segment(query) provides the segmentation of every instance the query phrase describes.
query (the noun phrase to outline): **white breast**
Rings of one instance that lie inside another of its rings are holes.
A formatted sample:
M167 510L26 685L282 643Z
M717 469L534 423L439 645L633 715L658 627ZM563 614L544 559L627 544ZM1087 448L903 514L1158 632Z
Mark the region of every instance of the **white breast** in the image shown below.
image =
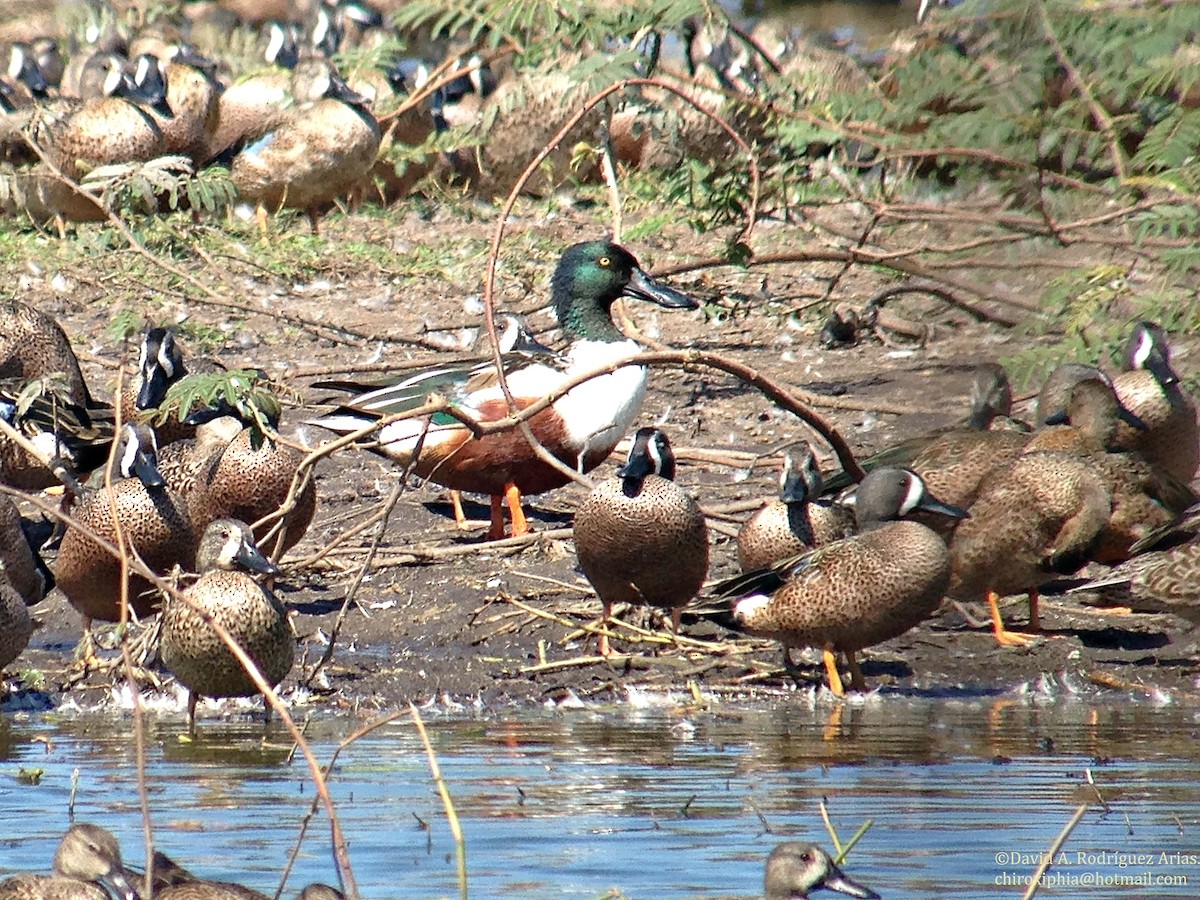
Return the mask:
M578 385L553 405L565 424L568 447L579 455L594 447L613 446L628 431L639 413L646 393L647 373L644 366L626 366ZM510 392L515 396L530 398L545 396L567 381L581 374L603 368L617 361L635 357L642 349L632 339L618 342L579 341L571 347L566 371L535 364L511 373L507 379ZM404 457L412 453L424 425L424 420L410 418L385 427L379 436L385 452L395 457ZM498 385L473 393L470 404L459 407L478 421L478 404L503 398L502 389ZM425 437L425 446L432 447L460 432L462 426L456 424L430 427Z
M591 448L615 445L630 428L639 414L646 393L647 371L644 366L625 366L611 373L590 380L574 388L553 406L565 423L569 442L580 454ZM620 360L636 357L641 349L635 341L628 340L619 342L601 342L581 341L574 344L569 354L570 364L564 379L601 368Z

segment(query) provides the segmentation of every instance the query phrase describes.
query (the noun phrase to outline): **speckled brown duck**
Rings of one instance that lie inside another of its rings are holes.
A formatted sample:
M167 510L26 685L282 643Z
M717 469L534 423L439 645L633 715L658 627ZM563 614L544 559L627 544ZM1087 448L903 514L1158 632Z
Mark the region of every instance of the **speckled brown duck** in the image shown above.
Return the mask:
M64 331L54 318L19 300L0 301L0 379L15 378L30 379L60 373L65 377L71 399L80 405L89 406L92 401L76 356Z
M1192 541L1166 550L1149 552L1132 558L1118 565L1104 575L1090 580L1072 590L1098 593L1106 603L1148 613L1171 613L1189 622L1193 627L1200 626L1200 542Z
M635 434L627 462L614 476L598 485L577 510L574 522L574 538L580 567L602 602L604 622L608 621L614 603L648 604L669 611L673 629L678 633L682 608L699 590L708 572L709 550L706 522L696 502L674 482L675 459L666 435L656 428L642 428ZM601 635L601 654L609 651L607 639Z
M1103 480L1089 461L1066 453L1037 452L1024 455L1010 465L990 474L985 486L969 510L971 516L956 527L950 546L953 574L947 595L961 601L988 599L996 640L1003 646L1025 646L1034 639L1031 635L1007 631L999 611L999 597L1027 592L1030 605L1030 632L1039 631L1038 588L1057 574L1072 573L1088 559L1109 520L1112 496Z
M71 826L65 834L55 854L53 864L54 875L21 874L0 881L0 900L109 900L111 889L113 896L134 900L137 896L124 874L118 841L110 832L96 825L81 823Z
M797 842L785 842L776 846L768 857L764 874L764 900L806 900L812 891L822 888L864 900L880 900L880 895L848 878L824 849L817 845Z
M363 97L350 90L328 61L313 58L300 61L292 75L291 91L295 106L281 119L249 137L231 163L230 176L243 199L257 205L260 224L265 227L265 212L286 207L304 212L315 234L319 214L333 201L361 183L375 161L380 145L380 130Z
M1101 562L1119 562L1129 557L1131 546L1152 531L1168 523L1198 500L1192 491L1134 451L1122 451L1115 445L1119 420L1127 419L1144 428L1141 422L1121 406L1107 377L1097 373L1080 379L1070 390L1067 412L1059 411L1048 416L1051 423L1066 421L1071 424L1051 424L1036 433L1027 445L1026 452L1051 451L1068 452L1088 460L1105 482L1112 499L1110 520L1093 552L1093 558Z
M0 563L0 670L15 661L28 644L32 631L32 622L24 599L13 585L7 576L7 567Z
M202 609L217 623L224 627L256 664L265 680L274 687L292 670L296 642L285 609L272 592L255 581L248 572L275 574L279 571L263 557L254 544L248 524L229 519L219 519L206 527L196 558L201 577L182 594L188 602L173 597L166 601L162 618L161 657L164 665L188 690L189 731L194 729L196 703L200 695L218 698L259 695L260 690L216 632L192 606Z
M732 614L735 626L752 635L779 640L788 659L791 648L812 647L822 650L831 691L840 696L844 692L835 654L845 654L855 690L866 690L855 653L897 636L922 622L937 608L951 579L951 557L944 540L926 525L906 519L917 511L961 520L967 512L942 502L929 493L922 479L910 470L887 467L870 472L857 489L854 508L860 533L826 545L761 571L727 580L714 589L718 596L734 598Z
M146 94L162 98L161 103L148 105L147 110L162 133L163 153L188 156L197 166L207 162L207 151L218 126L221 88L211 73L213 65L185 45L171 44L161 51L162 55L141 54L133 58L135 84Z
M164 448L160 453L164 475L168 483L186 497L192 520L201 528L208 522L218 518L232 518L254 523L277 512L286 502L303 456L301 452L246 427L236 418L223 416L201 425L195 439ZM278 555L286 553L305 535L315 513L316 503L315 481L310 478L296 498L294 507L288 514ZM271 520L255 528L255 539L266 541L275 523ZM272 538L263 547L274 551L276 541Z
M1195 400L1182 391L1179 376L1171 366L1169 341L1162 328L1150 322L1139 322L1134 325L1125 349L1125 371L1113 377L1113 386L1122 405L1146 425L1146 430L1136 430L1123 423L1118 429L1117 440L1118 446L1140 452L1149 462L1184 484L1191 483L1200 471L1200 428L1197 423L1197 406Z
M737 536L738 560L743 572L764 568L781 559L800 554L809 549L849 536L854 531L854 516L850 509L840 504L818 500L822 489L822 477L811 449L807 443L803 443L785 454L780 483L780 498L770 502L752 516L740 529Z
M30 452L21 443L7 435L0 435L0 483L27 490L38 490L65 483L70 485L76 474L92 470L106 459L113 435L112 423L103 409L90 411L72 400L64 383L56 375L27 381L23 379L0 379L0 419L34 445L37 452Z
M116 466L111 491L101 485L85 494L71 511L71 516L102 539L115 544L117 538L112 509L125 537L152 571L163 574L176 565L192 568L199 538L189 516L185 499L168 488L157 470L153 434L146 426L125 424L115 456ZM86 631L91 620L120 621L122 582L119 560L80 529L68 525L60 547L55 572L59 588L84 618ZM158 594L144 577L130 573L127 594L131 609L140 617L150 615L158 606Z
M76 180L98 166L145 161L162 154L164 147L162 132L141 101L146 99L123 71L118 58L107 58L102 97L75 102L63 101L44 108L41 115L31 119L29 137L44 150L53 164L67 177Z
M1029 437L1018 427L999 427L1012 421L1007 418L1011 408L1011 389L1004 368L991 364L977 367L973 375L970 392L971 407L967 417L959 422L912 437L863 461L863 467L868 471L881 467L909 467L922 478L931 494L951 505L965 508L972 502L988 472L1014 459L1025 447ZM850 479L840 476L829 480L828 488L846 487ZM940 531L952 527L953 523L942 518L928 522Z
M6 495L0 495L0 562L6 579L21 597L25 605L33 605L41 601L53 585L53 577L30 542L22 525L20 513L11 498Z

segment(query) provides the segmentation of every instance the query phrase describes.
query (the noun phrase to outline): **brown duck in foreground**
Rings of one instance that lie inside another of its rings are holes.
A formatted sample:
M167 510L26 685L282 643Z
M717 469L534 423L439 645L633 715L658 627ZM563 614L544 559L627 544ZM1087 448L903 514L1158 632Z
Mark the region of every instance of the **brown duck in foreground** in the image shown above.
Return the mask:
M865 900L880 900L880 895L848 878L836 864L827 852L817 845L794 842L778 844L768 857L764 875L764 900L807 900L811 891L822 888Z
M1039 631L1037 588L1056 573L1069 573L1083 565L1110 518L1111 494L1091 463L1069 454L1037 452L1024 455L1007 467L993 472L970 509L970 518L958 524L950 545L953 573L947 596L964 602L986 597L991 611L996 640L1003 646L1027 646L1034 637L1006 630L997 605L1001 595L1029 593L1030 631Z
M260 690L240 662L198 610L202 610L217 624L223 627L253 661L268 684L275 686L285 678L294 663L295 639L285 608L270 590L257 583L248 573L275 574L279 572L255 547L248 524L234 520L220 518L205 529L196 558L200 578L181 595L165 601L162 619L161 657L164 665L188 690L188 731L194 731L196 705L200 695L218 698L259 695Z
M580 567L602 602L604 623L608 623L614 603L648 604L669 610L673 630L678 634L683 606L697 594L706 577L710 558L706 522L696 502L674 482L675 460L665 433L655 428L638 429L626 463L615 476L598 485L579 508L574 519L574 536ZM600 654L607 655L609 649L606 635L600 635Z
M898 636L923 621L937 608L951 579L951 558L943 539L922 523L905 519L918 511L956 519L965 518L966 511L941 502L927 491L924 482L912 470L888 467L870 472L857 489L854 507L860 533L826 545L763 570L727 580L713 588L716 595L735 598L732 613L735 627L752 635L776 639L784 646L786 663L791 647L821 648L831 691L840 697L844 692L835 653L845 653L854 690L865 691L865 683L855 655L860 650Z
M0 881L0 900L110 900L109 890L125 900L136 900L137 895L126 878L122 867L119 844L111 833L96 825L82 823L71 826L65 834L55 854L53 864L54 875L21 874Z

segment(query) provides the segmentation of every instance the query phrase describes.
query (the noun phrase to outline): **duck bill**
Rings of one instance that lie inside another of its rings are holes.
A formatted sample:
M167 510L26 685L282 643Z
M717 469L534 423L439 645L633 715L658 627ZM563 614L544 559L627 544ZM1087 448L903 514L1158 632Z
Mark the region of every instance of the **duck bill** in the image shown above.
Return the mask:
M147 489L160 489L165 487L166 483L153 458L139 448L134 454L131 467L132 474L137 477Z
M698 301L670 287L648 275L639 268L634 268L629 282L622 291L623 296L651 302L665 308L680 309L699 309Z
M1146 362L1145 367L1163 387L1179 384L1180 378L1170 365L1165 355L1161 352L1152 352Z
M241 542L239 549L234 558L242 566L248 571L271 576L279 575L280 570L258 550L256 546L247 540Z
M618 478L642 480L656 472L655 464L645 453L632 455L626 463L617 470Z
M805 503L809 498L808 488L802 473L793 473L788 475L781 486L780 499L787 503Z
M1148 425L1135 414L1121 404L1117 411L1118 418L1136 430L1145 432L1149 430Z
M969 512L964 509L938 500L927 494L915 508L923 511L944 516L953 519L963 519L970 518Z
M348 84L337 73L332 73L330 87L327 96L353 106L365 108L369 105L366 97L350 88Z
M112 887L115 896L127 900L136 900L139 896L122 870L116 869L102 879Z
M136 408L140 410L157 409L165 398L168 388L166 375L158 365L149 368L149 376L144 375L135 402Z
M824 881L822 885L826 889L864 900L881 900L880 895L850 879L835 867L828 877Z

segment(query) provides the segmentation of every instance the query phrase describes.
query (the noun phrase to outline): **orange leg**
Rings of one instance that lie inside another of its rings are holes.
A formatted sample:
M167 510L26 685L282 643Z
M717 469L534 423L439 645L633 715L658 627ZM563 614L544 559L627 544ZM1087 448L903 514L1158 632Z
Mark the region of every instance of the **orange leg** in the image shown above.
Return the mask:
M612 602L607 601L602 601L602 611L601 624L604 631L599 635L598 644L598 652L600 656L605 657L610 656L612 652L607 632L611 619Z
M672 629L675 635L679 634L681 626L681 620L683 608L681 607L675 607L670 610L671 616L671 621Z
M451 489L449 493L454 517L457 527L461 530L469 530L471 526L466 518L462 504L462 493L457 490Z
M1017 646L1022 647L1031 645L1037 638L1032 635L1009 631L1005 628L998 604L1000 596L993 591L988 591L988 602L991 614L995 639L1002 646ZM1033 618L1035 607L1031 593L1031 619Z
M516 537L528 534L531 530L522 508L520 490L512 483L506 485L505 496L510 513L512 525L511 536Z
M839 672L838 672L836 656L833 651L826 649L822 653L827 675L830 689L833 694L838 697L844 697L845 692Z
M1032 633L1041 632L1039 604L1040 597L1037 590L1031 590L1028 595L1029 603L1029 622L1028 631Z
M494 495L490 498L491 512L491 524L486 536L487 540L499 540L505 537L503 506L503 497Z

